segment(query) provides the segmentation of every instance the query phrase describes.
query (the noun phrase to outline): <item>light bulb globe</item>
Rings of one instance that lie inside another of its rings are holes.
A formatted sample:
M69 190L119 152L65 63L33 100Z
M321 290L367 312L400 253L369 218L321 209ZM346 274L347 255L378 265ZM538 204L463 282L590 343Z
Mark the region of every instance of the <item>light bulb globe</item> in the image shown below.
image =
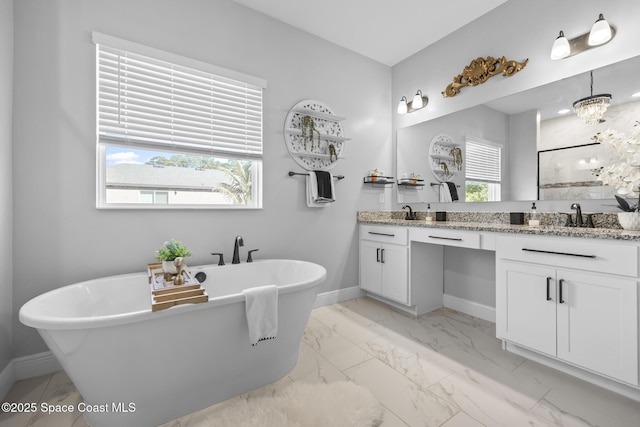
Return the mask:
M612 35L611 27L608 23L604 18L603 14L600 14L598 19L593 25L591 30L589 34L588 43L591 46L597 46L603 44L607 42L611 39Z

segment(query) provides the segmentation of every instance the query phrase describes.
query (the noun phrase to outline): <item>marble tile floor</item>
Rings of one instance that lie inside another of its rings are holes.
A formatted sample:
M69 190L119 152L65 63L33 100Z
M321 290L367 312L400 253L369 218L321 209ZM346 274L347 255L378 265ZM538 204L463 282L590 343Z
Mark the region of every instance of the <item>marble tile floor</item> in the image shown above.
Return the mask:
M368 298L360 298L313 310L302 341L298 365L286 376L273 384L252 391L233 399L248 399L271 394L293 382L329 382L343 380L353 381L370 389L385 408L383 427L412 426L472 427L479 426L565 426L640 427L640 403L621 396L503 350L495 335L494 324L444 308L416 318L398 312L383 304ZM63 371L52 374L19 381L13 387L3 401L66 403L77 404L82 399ZM51 427L84 427L88 425L80 413L48 414L38 413L14 415L0 413L0 427L46 426ZM165 424L163 427L208 427L207 414L217 409L223 402Z

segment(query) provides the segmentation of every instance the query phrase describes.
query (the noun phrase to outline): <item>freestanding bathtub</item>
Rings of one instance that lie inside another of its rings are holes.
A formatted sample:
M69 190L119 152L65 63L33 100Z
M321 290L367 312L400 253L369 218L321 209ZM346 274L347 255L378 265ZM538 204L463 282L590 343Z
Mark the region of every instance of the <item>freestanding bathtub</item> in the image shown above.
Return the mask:
M326 279L326 268L309 262L290 260L262 260L257 262L223 266L211 265L189 268L193 274L202 271L208 276L203 285L210 297L207 303L181 305L155 312L151 312L148 280L145 273L113 276L67 286L43 294L27 302L20 310L19 317L23 324L36 328L82 395L85 403L79 408L93 427L132 426L154 426L272 382L286 375L297 363L300 340L316 297L319 285ZM248 334L243 289L272 284L278 285L278 337L252 346Z

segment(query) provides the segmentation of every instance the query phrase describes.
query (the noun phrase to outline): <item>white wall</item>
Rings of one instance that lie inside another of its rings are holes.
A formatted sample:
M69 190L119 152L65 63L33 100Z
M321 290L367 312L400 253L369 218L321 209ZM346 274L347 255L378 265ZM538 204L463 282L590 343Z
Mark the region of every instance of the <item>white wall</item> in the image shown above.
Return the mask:
M0 259L4 260L0 285L0 372L4 369L11 357L12 339L12 285L13 281L12 258L12 213L13 209L12 198L12 99L13 61L13 0L0 0L0 65L0 108L0 201Z
M492 11L393 67L392 111L403 96L411 96L419 89L430 99L429 106L417 112L403 115L393 114L394 146L392 153L395 157L395 134L398 129L425 121L606 65L640 54L640 27L636 24L640 12L640 3L636 0L618 0L606 2L598 0L510 0ZM445 252L445 293L493 306L495 275L493 262L475 262L488 255L474 251L458 251L447 248ZM454 98L442 98L441 93L473 59L486 56L501 57L521 61L528 58L529 62L522 71L511 77L496 76L480 86L463 88ZM587 32L601 12L617 30L615 38L608 44L561 61L551 61L549 57L551 46L561 29L570 39ZM431 205L434 210L528 211L532 202L503 202L499 203L460 203ZM560 211L569 209L568 201L553 202L538 202L539 211ZM583 210L599 211L616 210L601 201L583 203ZM459 266L470 266L475 268L459 270Z
M14 316L25 301L46 291L86 279L127 272L143 271L159 245L170 237L180 239L193 250L192 264L212 262L211 252L224 251L230 261L234 236L243 235L246 250L259 248L256 258L296 258L320 263L328 269L328 277L320 292L358 285L358 271L356 211L380 209L379 191L362 185L362 178L370 168L391 169L391 69L227 0L20 0L15 3L15 86L14 131L15 233L14 270L21 272L14 277ZM90 42L93 30L172 52L266 79L268 83L264 96L264 209L255 211L108 211L95 209L95 146L94 45ZM352 138L333 172L347 176L336 185L337 202L323 209L309 209L304 202L304 178L286 176L289 170L301 171L287 153L282 130L287 111L298 101L310 98L326 102L337 114L348 118L343 125L345 136ZM47 349L35 331L14 320L14 358Z
M518 114L509 115L509 137L507 161L505 163L505 176L507 180L503 189L504 200L535 200L537 196L537 163L531 159L537 159L537 154L539 119L537 111L529 111Z

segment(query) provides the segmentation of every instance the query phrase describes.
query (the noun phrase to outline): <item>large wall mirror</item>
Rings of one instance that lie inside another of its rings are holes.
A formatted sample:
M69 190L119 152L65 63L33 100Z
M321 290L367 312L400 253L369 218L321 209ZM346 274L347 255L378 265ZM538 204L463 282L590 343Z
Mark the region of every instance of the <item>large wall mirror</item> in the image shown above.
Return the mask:
M586 124L577 117L571 105L577 100L589 96L591 91L591 78L588 72L408 127L397 131L396 173L399 178L417 176L424 180L424 186L398 186L398 203L424 203L441 201L442 182L447 182L456 188L459 201L581 200L613 198L615 189L601 186L592 171L606 161L599 144L594 144L593 135L610 128L629 135L634 124L640 120L640 56L593 70L593 94L612 94L611 104L604 116L604 121L593 125ZM455 161L456 147L462 151L462 167ZM486 151L474 149L473 143L488 147ZM501 178L497 186L494 181L497 167ZM473 174L479 174L477 185L473 184Z

